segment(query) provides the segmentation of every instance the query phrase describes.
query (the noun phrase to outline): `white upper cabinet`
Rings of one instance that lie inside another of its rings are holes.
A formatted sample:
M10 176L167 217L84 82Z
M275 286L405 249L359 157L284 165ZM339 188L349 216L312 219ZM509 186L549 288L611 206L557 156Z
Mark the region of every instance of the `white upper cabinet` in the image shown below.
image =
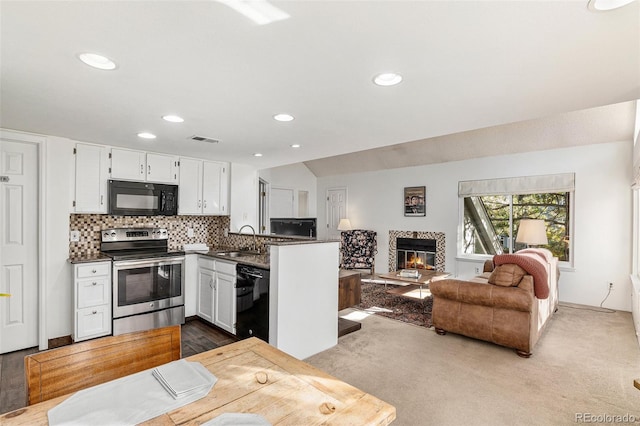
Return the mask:
M76 144L75 151L75 189L74 212L79 213L107 213L107 196L109 173L109 148L105 146L92 145L86 144Z
M146 175L145 171L146 161L146 152L112 148L111 153L111 179L138 180L136 181L145 180Z
M180 158L179 187L179 215L228 215L228 173L229 167L228 163L215 162L192 159Z
M113 148L111 151L111 178L115 179L169 183L174 184L178 182L178 157L164 154L150 153L139 151L125 149Z
M180 168L179 189L178 193L179 197L179 214L184 215L194 215L202 213L202 160L197 160L180 158Z
M146 180L152 182L172 183L174 184L178 183L178 169L179 157L153 153L146 153Z
M227 214L227 189L228 184L227 173L228 165L225 163L211 162L205 161L203 164L203 214Z

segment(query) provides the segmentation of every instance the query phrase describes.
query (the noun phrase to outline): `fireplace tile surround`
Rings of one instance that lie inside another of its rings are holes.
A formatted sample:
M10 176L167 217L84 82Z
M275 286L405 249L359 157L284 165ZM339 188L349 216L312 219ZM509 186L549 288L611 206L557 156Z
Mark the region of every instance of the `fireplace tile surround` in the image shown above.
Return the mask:
M397 238L431 239L436 240L435 270L439 272L445 272L445 233L441 232L421 231L409 231L389 230L389 271L395 271L397 263L396 252L397 254Z

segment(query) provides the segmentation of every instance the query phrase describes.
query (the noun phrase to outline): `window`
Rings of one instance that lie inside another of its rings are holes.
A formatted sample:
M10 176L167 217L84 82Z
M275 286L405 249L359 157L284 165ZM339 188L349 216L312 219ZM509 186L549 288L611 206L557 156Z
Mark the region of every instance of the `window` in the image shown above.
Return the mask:
M548 245L542 246L548 249L561 261L571 261L571 232L573 184L574 174L564 174L505 179L459 182L459 194L461 202L460 254L467 255L479 254L490 255L505 253L512 253L526 247L526 244L515 242L521 219L537 219L544 220L548 241Z
M464 197L463 254L487 254L491 255L514 252L527 246L515 241L519 225L521 219L541 219L545 221L548 241L548 245L544 246L562 261L569 261L570 223L569 205L570 193L559 193L526 194L468 197Z

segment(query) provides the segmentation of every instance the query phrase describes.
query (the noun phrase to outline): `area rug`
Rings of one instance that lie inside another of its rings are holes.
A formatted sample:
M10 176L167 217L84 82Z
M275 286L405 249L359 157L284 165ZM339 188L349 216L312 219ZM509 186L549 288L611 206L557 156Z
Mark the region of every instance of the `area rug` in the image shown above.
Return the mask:
M393 285L388 285L372 283L363 282L361 286L361 303L353 308L366 310L385 317L421 326L428 327L432 327L431 316L433 300L430 296L422 300L418 300L387 293L386 291L398 287Z

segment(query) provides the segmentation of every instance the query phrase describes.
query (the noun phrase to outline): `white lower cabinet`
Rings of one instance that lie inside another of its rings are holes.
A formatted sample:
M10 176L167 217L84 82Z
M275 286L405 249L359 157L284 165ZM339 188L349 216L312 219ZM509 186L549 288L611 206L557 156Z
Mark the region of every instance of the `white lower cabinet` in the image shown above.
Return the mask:
M73 339L75 342L112 334L111 284L111 261L74 264L74 322Z
M197 315L202 318L211 323L213 323L213 307L214 305L213 300L214 296L215 274L213 270L213 266L210 268L202 265L203 262L199 262L198 273L198 290L197 311ZM215 261L211 260L213 264Z
M197 313L198 316L230 333L235 334L236 310L236 262L227 262L215 259L209 257L201 256L198 262L198 290Z
M236 281L236 276L222 273L216 271L216 281L214 303L214 324L223 329L233 334L236 334L235 326L236 318L236 291L235 287Z

